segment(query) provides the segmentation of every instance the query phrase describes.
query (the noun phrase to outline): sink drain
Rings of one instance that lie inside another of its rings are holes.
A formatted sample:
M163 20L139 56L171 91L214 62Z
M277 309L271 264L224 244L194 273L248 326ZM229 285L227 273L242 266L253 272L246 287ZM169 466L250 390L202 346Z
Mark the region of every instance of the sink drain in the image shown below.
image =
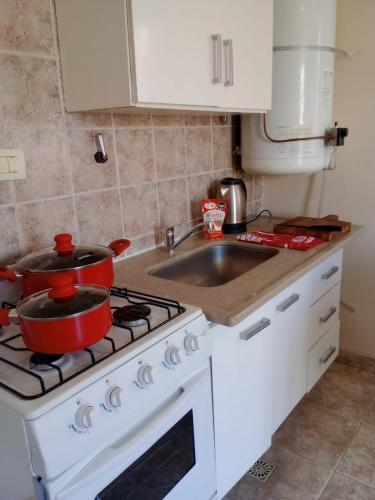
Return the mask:
M269 478L275 467L274 465L265 461L261 459L257 461L256 461L253 465L249 470L247 474L253 478L258 480L262 482L264 482Z

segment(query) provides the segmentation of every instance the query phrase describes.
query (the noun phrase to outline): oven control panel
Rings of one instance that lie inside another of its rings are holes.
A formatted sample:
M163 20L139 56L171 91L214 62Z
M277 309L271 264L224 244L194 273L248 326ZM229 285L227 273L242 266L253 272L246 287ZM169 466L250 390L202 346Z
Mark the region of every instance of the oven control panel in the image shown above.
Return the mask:
M32 461L34 472L44 478L53 477L59 474L73 462L77 462L87 455L111 444L128 432L130 436L135 426L152 414L180 389L181 384L198 372L209 366L209 358L211 354L211 335L206 318L202 315L196 318L184 327L179 329L118 367L73 397L65 401L49 412L35 420L26 423L28 437L33 456ZM54 446L49 446L53 432Z

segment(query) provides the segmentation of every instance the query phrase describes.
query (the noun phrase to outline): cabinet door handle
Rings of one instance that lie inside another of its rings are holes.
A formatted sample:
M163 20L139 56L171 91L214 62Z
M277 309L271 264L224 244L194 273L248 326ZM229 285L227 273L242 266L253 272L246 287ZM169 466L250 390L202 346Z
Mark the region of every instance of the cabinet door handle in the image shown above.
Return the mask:
M219 34L214 34L210 36L213 44L213 74L212 83L215 84L221 83L221 72L222 74L221 67L221 35Z
M239 334L240 339L244 340L248 340L261 331L271 325L271 320L268 318L263 317L259 322L258 322L253 325L247 330L244 331Z
M227 39L223 41L224 48L225 70L225 78L224 85L227 86L233 86L234 84L233 67L233 44L232 39Z
M336 351L336 347L331 345L328 350L326 354L320 358L320 364L324 364L328 362L328 361L333 355Z
M333 266L331 269L321 275L321 279L323 280L327 280L332 277L332 276L338 272L339 268L338 266Z
M327 315L323 317L320 317L320 323L327 323L330 318L336 313L336 307L330 307Z
M281 312L283 312L285 311L300 299L300 295L298 294L292 294L290 297L278 305L277 305L276 309Z

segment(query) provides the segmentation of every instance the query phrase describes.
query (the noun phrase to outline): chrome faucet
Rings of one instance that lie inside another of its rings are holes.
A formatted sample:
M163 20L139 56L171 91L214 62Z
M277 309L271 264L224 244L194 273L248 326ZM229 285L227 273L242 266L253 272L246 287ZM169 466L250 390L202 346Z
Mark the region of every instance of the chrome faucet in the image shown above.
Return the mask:
M203 227L208 224L205 222L200 222L191 228L185 233L175 242L174 227L172 226L167 228L165 234L165 245L166 249L170 256L174 256L176 247L178 246L194 232L198 229Z

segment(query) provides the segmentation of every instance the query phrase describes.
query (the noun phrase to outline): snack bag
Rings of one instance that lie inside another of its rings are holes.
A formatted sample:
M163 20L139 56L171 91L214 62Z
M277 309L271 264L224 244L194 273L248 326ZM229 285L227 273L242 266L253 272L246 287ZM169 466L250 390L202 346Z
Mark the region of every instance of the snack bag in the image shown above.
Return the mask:
M278 234L261 231L255 231L238 236L237 239L240 241L267 246L274 246L305 251L324 243L322 239L316 237L301 235Z
M201 209L203 217L203 222L208 223L204 231L204 235L206 239L211 240L222 239L224 235L222 228L227 211L227 205L226 201L219 199L202 199L201 202Z

